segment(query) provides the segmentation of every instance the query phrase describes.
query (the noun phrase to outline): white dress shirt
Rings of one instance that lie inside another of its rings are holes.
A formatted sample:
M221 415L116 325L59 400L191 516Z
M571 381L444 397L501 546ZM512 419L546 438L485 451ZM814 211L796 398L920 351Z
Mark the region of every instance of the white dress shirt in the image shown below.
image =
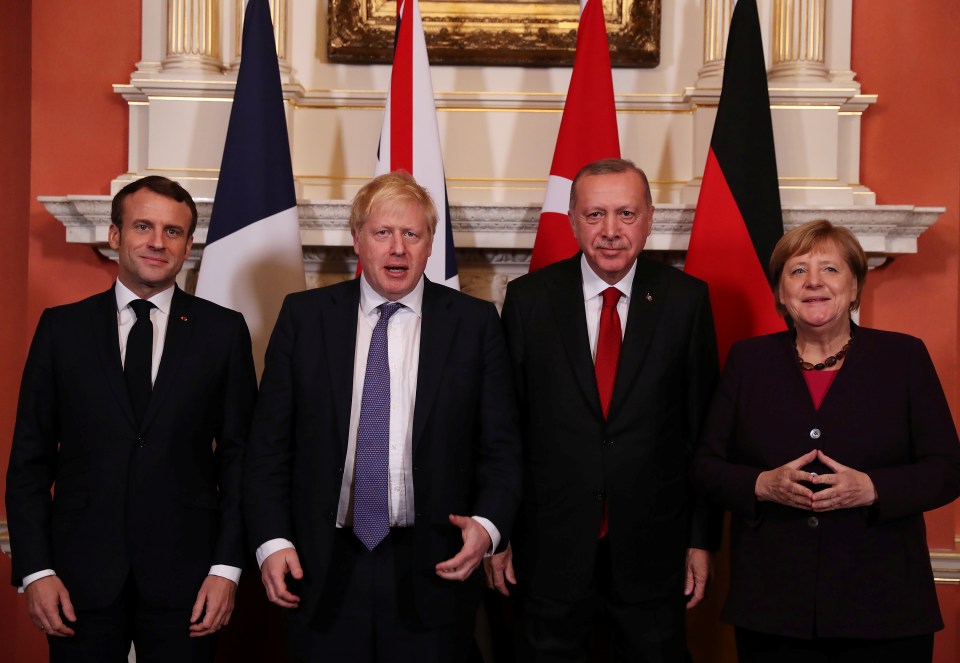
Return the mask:
M415 288L396 302L404 305L389 319L387 331L390 378L390 411L388 495L388 510L391 527L408 527L414 524L415 507L414 503L412 449L413 416L418 376L424 280L422 276ZM360 412L366 367L373 330L380 317L379 305L389 302L370 287L365 277L361 275L354 364L354 376L348 442L336 522L337 528L352 527L353 487L354 468ZM256 554L259 565L273 552L295 546L287 539L272 539L260 546ZM474 516L491 538L492 546L489 552L496 549L500 539L499 531L488 518Z
M147 299L154 305L150 312L151 321L153 325L153 346L151 370L151 384L155 383L164 346L166 332L174 290L174 285ZM118 279L115 284L115 293L117 305L117 318L120 356L122 365L125 365L126 344L130 332L137 319L136 314L129 305L132 301L140 298L125 286ZM216 564L211 567L209 574L227 578L238 584L242 569L228 565ZM56 575L53 569L45 569L24 577L21 591L34 581L52 575Z
M610 286L595 273L582 254L581 259L581 266L584 302L589 342L592 356L595 362L600 319L603 301L602 293ZM636 260L629 271L619 282L613 285L623 294L616 305L621 325L621 339L626 328L627 318L636 268Z

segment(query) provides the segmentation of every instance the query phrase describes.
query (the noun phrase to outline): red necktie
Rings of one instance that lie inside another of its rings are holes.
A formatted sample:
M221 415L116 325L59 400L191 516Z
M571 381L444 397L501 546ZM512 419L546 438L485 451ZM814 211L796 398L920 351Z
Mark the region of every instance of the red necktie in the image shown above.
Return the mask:
M608 416L614 385L622 338L621 324L617 308L617 304L621 296L621 292L617 288L611 287L602 292L603 302L600 318L595 363L595 370L598 388L604 417Z
M595 370L601 405L605 420L608 415L613 392L622 338L621 324L617 308L621 293L617 288L611 287L603 291L603 303L600 318L595 365ZM607 514L607 505L605 500L600 532L599 537L603 538L607 533L608 529Z

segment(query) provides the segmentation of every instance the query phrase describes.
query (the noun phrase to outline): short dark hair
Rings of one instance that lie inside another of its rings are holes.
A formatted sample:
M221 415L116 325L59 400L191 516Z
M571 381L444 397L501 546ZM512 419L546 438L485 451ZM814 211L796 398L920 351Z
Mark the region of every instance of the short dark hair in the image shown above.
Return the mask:
M776 308L781 317L788 318L786 308L780 298L780 283L786 263L792 257L809 253L830 244L835 246L857 280L857 292L855 300L850 304L850 311L855 311L859 308L863 289L868 271L867 258L857 238L849 229L821 219L808 222L785 233L777 243L771 255L769 272L774 289Z
M644 171L635 165L631 160L616 158L607 158L588 163L576 175L571 184L569 202L569 210L573 210L576 204L576 185L582 177L609 174L616 174L628 172L633 172L639 175L644 185L644 196L647 207L652 207L652 196L648 179Z
M165 177L156 175L150 175L129 183L122 188L113 198L111 209L111 221L118 229L122 231L122 221L123 203L126 198L142 189L147 189L159 195L187 205L191 213L191 221L188 236L193 236L197 224L198 214L196 205L189 192L178 183Z

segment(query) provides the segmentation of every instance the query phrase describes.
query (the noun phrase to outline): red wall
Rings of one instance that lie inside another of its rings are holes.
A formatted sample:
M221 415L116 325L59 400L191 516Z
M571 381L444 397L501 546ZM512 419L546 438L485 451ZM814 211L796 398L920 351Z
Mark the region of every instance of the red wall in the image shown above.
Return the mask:
M0 356L0 484L3 490L19 381L26 350L42 309L72 301L109 287L116 269L89 247L66 244L63 227L35 201L37 195L108 194L110 181L126 170L127 138L127 104L112 92L111 84L128 81L140 50L140 3L127 0L44 0L6 3L0 29L0 90L0 143L3 147L0 177L0 219L4 225L4 242L0 243L0 277L6 285L0 292L4 312L0 340L4 349ZM23 598L9 588L0 590L0 641L6 661L37 661L46 659L45 641L27 619ZM0 583L10 577L10 560L0 555Z
M957 421L960 410L958 387L958 252L960 241L960 89L957 83L960 55L951 45L960 26L960 8L954 0L932 0L912 4L906 21L901 6L891 3L854 3L852 67L866 92L879 94L878 104L863 115L861 182L876 192L878 204L909 204L947 207L946 213L919 240L919 254L901 258L870 274L863 303L863 322L867 325L907 332L922 338L929 348ZM937 635L935 661L956 661L960 655L960 586L943 584L938 588L946 629ZM931 548L955 550L960 510L955 503L926 517Z

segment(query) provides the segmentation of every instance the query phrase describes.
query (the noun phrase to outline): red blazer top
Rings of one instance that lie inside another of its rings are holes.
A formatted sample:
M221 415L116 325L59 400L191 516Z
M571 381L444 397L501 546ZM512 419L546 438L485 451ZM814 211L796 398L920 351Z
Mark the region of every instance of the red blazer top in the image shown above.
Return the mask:
M706 497L731 511L731 583L723 618L736 626L791 637L899 637L933 632L943 627L936 598L922 513L948 503L960 495L960 446L953 420L929 355L920 340L901 334L858 328L845 360L819 410L815 408L794 356L792 331L755 338L733 345L708 417L694 468L695 484ZM840 463L869 474L880 496L875 506L818 513L757 501L754 493L757 476L813 450L820 449Z

